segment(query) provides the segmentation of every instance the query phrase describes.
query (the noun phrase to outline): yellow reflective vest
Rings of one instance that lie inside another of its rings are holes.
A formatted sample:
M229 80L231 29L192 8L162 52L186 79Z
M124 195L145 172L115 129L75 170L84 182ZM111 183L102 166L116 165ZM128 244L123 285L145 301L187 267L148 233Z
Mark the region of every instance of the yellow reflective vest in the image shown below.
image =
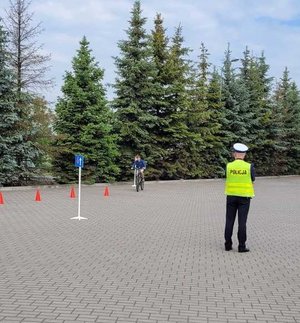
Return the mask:
M235 160L235 161L228 163L226 169L226 177L225 194L231 196L254 197L254 189L251 177L251 164L246 162L242 160Z

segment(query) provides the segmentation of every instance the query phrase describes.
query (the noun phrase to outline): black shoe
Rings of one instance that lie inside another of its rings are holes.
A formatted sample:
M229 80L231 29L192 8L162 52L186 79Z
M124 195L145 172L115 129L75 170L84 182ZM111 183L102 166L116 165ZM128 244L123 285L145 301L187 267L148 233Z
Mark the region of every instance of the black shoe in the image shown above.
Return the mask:
M239 248L238 251L239 252L243 253L244 252L248 252L251 250L247 248Z
M229 251L232 250L232 244L230 243L225 243L225 251Z

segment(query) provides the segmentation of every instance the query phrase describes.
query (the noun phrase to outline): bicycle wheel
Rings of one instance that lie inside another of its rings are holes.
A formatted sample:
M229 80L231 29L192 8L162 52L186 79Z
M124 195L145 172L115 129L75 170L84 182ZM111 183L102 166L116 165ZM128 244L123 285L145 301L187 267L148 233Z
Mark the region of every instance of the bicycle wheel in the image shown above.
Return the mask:
M144 190L144 184L145 180L141 178L141 180L140 184L141 190Z
M137 174L136 179L136 191L139 192L140 182L140 176L141 175Z

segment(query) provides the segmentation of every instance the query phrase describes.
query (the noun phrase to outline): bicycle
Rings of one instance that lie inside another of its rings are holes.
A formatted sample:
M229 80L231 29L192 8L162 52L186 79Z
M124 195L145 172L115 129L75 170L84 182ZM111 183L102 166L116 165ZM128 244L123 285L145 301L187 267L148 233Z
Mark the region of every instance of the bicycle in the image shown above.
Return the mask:
M144 182L145 182L141 172L141 170L137 169L135 169L135 179L136 191L139 192L139 189L144 190Z

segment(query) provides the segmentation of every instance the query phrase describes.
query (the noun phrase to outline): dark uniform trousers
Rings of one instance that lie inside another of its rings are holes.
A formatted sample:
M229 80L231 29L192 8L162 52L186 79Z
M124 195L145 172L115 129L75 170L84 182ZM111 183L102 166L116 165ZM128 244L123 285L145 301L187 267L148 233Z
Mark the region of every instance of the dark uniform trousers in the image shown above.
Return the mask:
M225 239L225 247L232 247L232 236L235 219L238 212L238 233L237 235L239 243L239 248L244 249L247 238L246 227L247 218L249 210L251 198L247 197L227 196L226 211Z

